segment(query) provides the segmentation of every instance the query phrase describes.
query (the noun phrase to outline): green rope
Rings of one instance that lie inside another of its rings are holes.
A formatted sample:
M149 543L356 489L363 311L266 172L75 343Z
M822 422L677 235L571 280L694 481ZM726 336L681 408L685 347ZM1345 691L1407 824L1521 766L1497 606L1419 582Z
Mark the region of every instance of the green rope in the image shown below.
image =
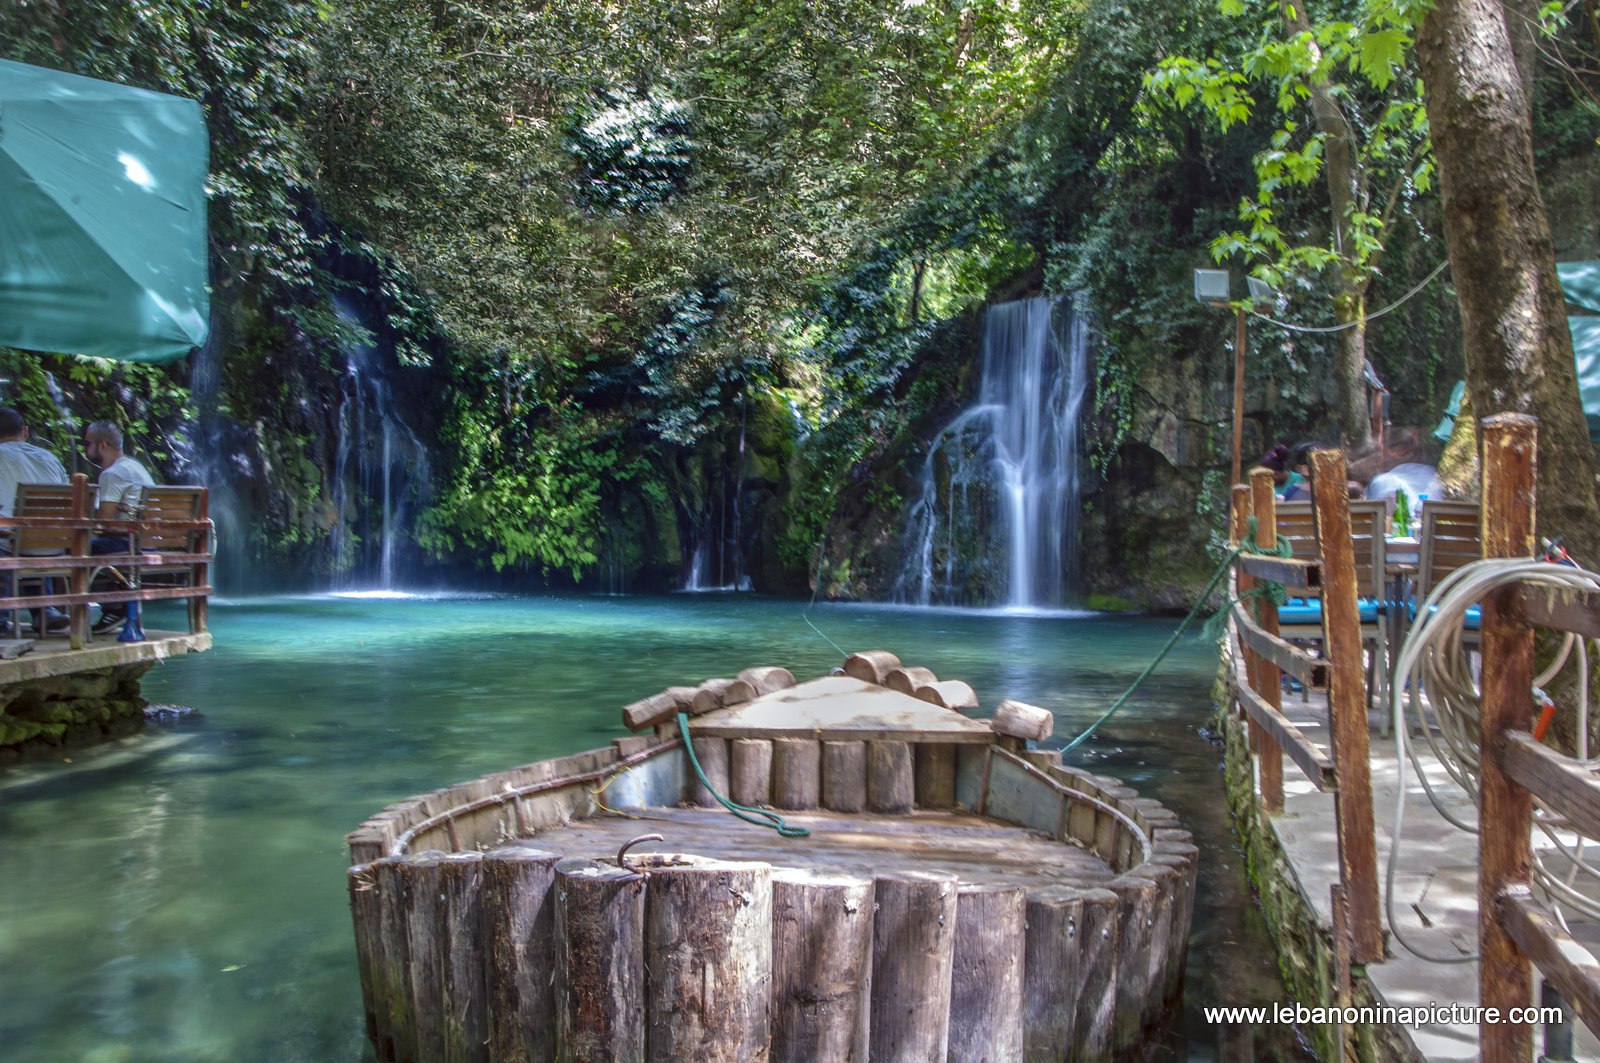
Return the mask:
M1288 558L1292 556L1291 544L1279 534L1274 548L1255 547L1256 518L1250 517L1245 540L1231 549L1198 597L1193 607L1157 655L1122 695L1086 729L1062 748L1061 753L1066 754L1085 741L1128 702L1132 696L1173 648L1203 607L1236 558L1243 553ZM1285 587L1275 582L1262 580L1256 588L1233 601L1241 601L1251 598L1268 598L1280 605L1286 601ZM1233 603L1229 602L1211 620L1226 616Z
M744 806L733 801L719 793L708 780L695 754L690 734L687 714L680 712L677 716L678 725L690 763L699 781L714 798L730 812L738 818L752 824L773 829L784 838L804 838L810 836L810 829L788 825L776 812Z

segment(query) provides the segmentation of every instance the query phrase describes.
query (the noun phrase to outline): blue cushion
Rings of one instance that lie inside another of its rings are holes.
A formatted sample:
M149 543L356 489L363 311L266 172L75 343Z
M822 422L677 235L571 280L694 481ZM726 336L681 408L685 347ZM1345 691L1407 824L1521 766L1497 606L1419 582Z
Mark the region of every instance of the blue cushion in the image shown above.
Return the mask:
M1463 623L1466 630L1479 630L1481 625L1481 608L1477 605L1471 605L1466 610ZM1410 618L1415 621L1419 609L1414 601L1407 604ZM1430 608L1430 613L1437 613L1437 606Z
M1322 623L1321 603L1320 599L1293 598L1279 609L1279 624L1318 624ZM1360 598L1358 602L1359 618L1362 623L1375 622L1384 610L1384 603L1372 598Z

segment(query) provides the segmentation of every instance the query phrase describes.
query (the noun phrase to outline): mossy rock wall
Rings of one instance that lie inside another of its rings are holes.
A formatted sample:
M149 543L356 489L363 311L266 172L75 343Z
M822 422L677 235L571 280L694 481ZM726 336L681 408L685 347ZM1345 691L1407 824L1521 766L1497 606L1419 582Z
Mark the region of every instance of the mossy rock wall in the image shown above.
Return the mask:
M58 747L81 745L140 729L146 702L140 692L140 678L157 662L145 661L96 670L0 685L0 758L7 759L45 754Z

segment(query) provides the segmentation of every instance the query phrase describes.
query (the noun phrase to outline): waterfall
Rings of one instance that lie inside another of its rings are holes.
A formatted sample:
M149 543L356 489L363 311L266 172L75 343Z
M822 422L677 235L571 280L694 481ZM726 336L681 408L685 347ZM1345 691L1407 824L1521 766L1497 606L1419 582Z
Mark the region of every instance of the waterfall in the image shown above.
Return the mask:
M345 362L341 380L331 494L339 518L332 531L333 564L346 586L385 590L395 589L399 551L404 545L415 510L427 496L430 484L427 449L401 415L378 353L368 344L351 342L344 350ZM341 318L353 324L360 324L356 311L336 297L335 308Z
M192 355L190 390L198 414L186 455L187 482L208 487L208 512L214 524L212 583L223 594L237 594L247 589L250 582L246 545L252 517L250 498L239 486L248 479L237 466L245 460L246 432L222 412L220 397L222 346L215 328L210 339Z
M921 468L920 494L908 513L904 566L894 592L897 600L919 604L985 604L996 602L1018 609L1058 606L1076 588L1079 503L1079 416L1089 377L1087 324L1066 300L1041 297L992 306L985 315L979 400L939 431Z
M744 570L744 523L741 515L745 481L744 473L748 416L748 405L746 401L742 405L740 430L735 455L737 474L730 501L726 467L718 470L719 492L705 502L705 512L693 516L694 545L688 556L682 589L687 592L710 592L749 591L753 589L752 581ZM715 565L711 564L715 550ZM727 527L731 518L732 528Z

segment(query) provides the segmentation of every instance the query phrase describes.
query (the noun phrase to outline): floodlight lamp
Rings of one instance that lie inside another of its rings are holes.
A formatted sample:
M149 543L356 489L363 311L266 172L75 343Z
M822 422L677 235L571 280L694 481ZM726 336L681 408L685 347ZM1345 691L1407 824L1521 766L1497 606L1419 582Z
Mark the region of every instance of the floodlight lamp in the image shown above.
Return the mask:
M1276 293L1268 283L1256 277L1247 277L1247 283L1250 297L1255 310L1264 312L1274 309L1276 302Z
M1231 288L1231 276L1229 270L1205 269L1194 269L1194 291L1196 299L1204 303L1211 304L1225 303L1229 301Z

